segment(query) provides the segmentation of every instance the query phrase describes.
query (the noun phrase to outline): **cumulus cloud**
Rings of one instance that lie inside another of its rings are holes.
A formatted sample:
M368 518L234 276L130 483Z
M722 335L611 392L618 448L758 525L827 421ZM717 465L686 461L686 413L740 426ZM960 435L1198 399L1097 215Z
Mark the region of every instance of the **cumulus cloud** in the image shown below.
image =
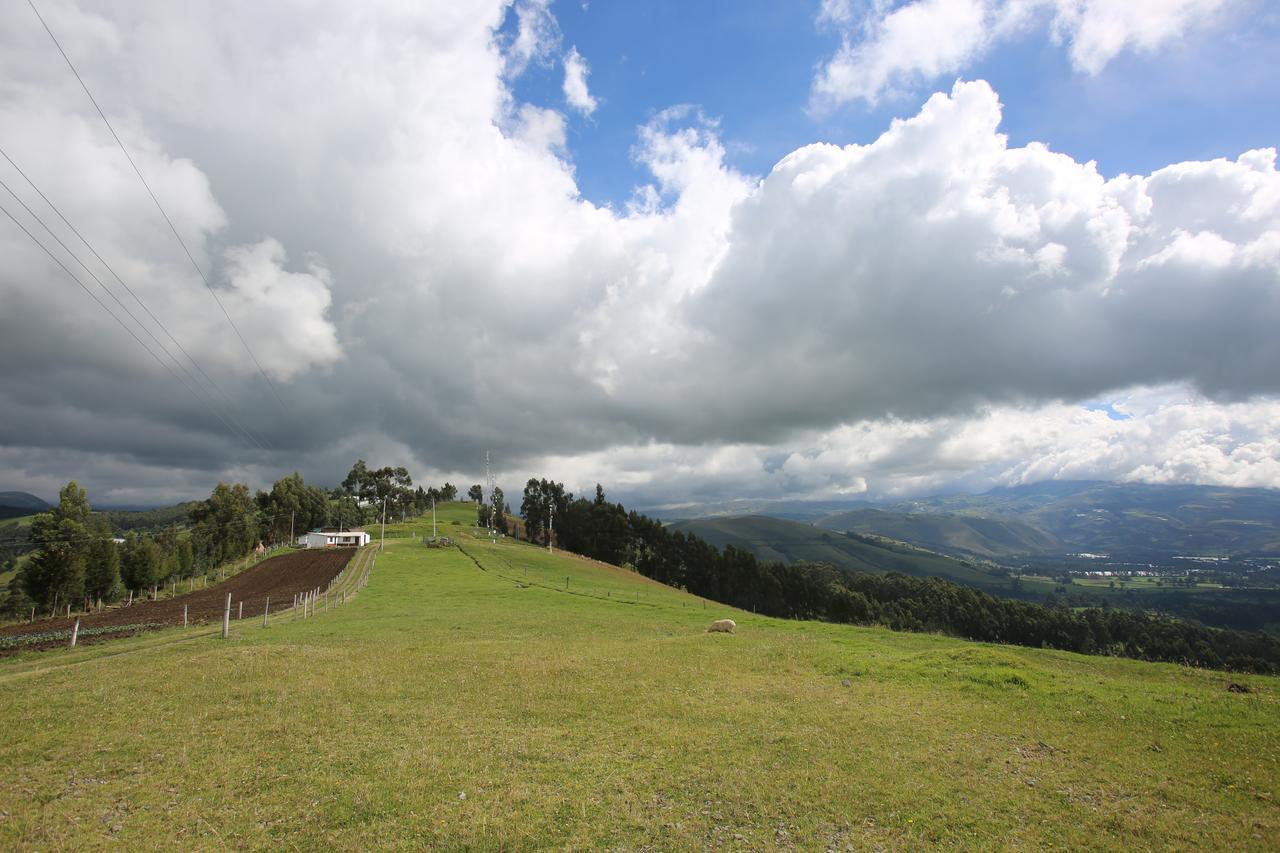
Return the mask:
M877 0L859 17L850 0L824 0L818 18L819 24L832 26L842 34L842 46L819 70L813 82L812 106L822 109L859 99L874 104L880 99L962 71L998 43L1035 29L1047 29L1053 41L1066 45L1074 68L1095 75L1124 50L1148 54L1195 28L1207 26L1231 0L984 0L912 0L899 4Z
M531 62L544 63L548 61L560 43L562 37L558 22L550 9L552 0L515 0L512 6L516 19L515 32L506 51L506 72L508 76L516 77L523 73Z
M330 303L331 275L318 257L312 259L306 272L290 272L285 269L286 251L279 241L268 238L256 244L231 247L226 251L226 273L232 292L224 302L238 329L255 343L255 353L273 377L285 381L309 369L333 364L341 355L335 329L326 317Z
M123 334L16 229L1 227L0 465L36 486L77 476L126 496L200 494L218 477L249 477L256 486L296 468L310 478L334 483L357 456L472 481L486 449L509 477L537 473L655 494L664 475L676 491L853 493L1099 470L1138 478L1273 478L1272 401L1280 389L1277 282L1280 265L1280 183L1272 149L1115 177L1038 144L1009 147L996 94L983 82L961 83L866 145L806 145L759 178L728 167L716 122L692 107L667 108L639 129L632 156L651 176L623 211L582 199L564 144L564 116L512 95L512 56L542 54L503 34L507 2L320 6L302 17L265 5L119 3L49 9L54 25L276 383L285 406L276 404L57 56L17 5L0 10L0 115L7 150L165 320L236 405L223 407L265 440L263 451L226 428ZM1143 387L1174 387L1187 398L1185 429L1172 407L1116 425L1078 402ZM1116 464L1055 456L1093 437L1129 455ZM1228 420L1194 425L1215 412Z
M564 58L564 75L563 89L566 101L570 106L584 115L589 116L595 111L598 105L597 99L590 94L587 83L590 67L574 46Z
M613 375L610 397L646 413L668 438L776 441L792 429L888 415L912 419L949 415L988 403L1083 399L1117 387L1185 381L1218 400L1276 392L1280 349L1265 325L1275 319L1277 190L1274 150L1253 151L1233 160L1180 164L1146 176L1103 177L1092 163L1079 163L1040 144L1012 149L998 129L1001 108L991 87L978 81L932 97L915 118L899 122L869 145L812 145L790 154L759 184L710 195L730 211L718 220L716 200L704 210L703 221L721 228L707 245L708 273L671 292L663 322L630 323L631 312L613 312L595 337L610 363L634 365ZM654 171L695 199L705 186L735 186L732 174L685 129L654 142Z

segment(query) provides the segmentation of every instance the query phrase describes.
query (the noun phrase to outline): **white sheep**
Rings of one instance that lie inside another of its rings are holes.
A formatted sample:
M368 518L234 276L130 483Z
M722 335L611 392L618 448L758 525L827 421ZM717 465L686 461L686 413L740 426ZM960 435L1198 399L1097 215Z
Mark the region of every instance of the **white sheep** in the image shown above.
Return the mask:
M735 620L730 619L721 619L713 622L707 630L708 633L715 632L734 633L736 626Z

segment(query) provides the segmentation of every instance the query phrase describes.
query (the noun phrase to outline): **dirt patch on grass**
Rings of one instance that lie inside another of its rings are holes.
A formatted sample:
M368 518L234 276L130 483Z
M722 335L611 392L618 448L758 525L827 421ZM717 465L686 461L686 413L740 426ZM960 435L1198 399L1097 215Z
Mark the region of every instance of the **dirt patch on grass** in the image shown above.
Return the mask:
M298 551L265 560L258 565L219 584L183 595L156 601L137 601L129 607L119 606L97 613L11 625L0 628L0 636L14 636L70 629L78 617L82 629L145 624L159 626L181 625L185 606L189 624L218 621L222 618L227 593L232 595L232 617L237 617L241 601L245 618L261 616L269 597L273 612L287 608L296 594L326 586L347 564L356 553L355 549L327 549L311 551ZM98 635L95 642L131 635L137 631Z

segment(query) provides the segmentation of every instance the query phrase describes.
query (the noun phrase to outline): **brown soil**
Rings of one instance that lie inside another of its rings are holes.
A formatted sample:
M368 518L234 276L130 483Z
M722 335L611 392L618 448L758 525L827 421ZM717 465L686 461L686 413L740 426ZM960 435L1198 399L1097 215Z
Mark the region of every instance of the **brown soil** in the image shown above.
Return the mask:
M311 551L298 551L265 560L256 566L219 584L183 595L156 601L137 601L131 606L116 606L98 613L0 626L0 635L8 636L70 628L78 617L82 629L116 625L133 625L147 623L182 625L184 605L191 624L221 620L228 592L232 597L232 618L236 619L241 601L245 618L261 617L269 597L272 612L284 611L291 605L295 594L325 587L347 564L356 553L355 549L327 549ZM123 634L91 638L97 641L129 635Z

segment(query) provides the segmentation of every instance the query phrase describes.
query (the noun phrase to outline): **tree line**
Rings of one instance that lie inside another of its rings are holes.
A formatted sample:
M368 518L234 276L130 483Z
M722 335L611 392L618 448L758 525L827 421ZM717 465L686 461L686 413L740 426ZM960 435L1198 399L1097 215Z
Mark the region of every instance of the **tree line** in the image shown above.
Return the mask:
M882 625L895 630L938 632L969 639L1260 673L1280 673L1280 640L1261 633L1217 629L1142 611L1102 608L1071 609L1002 598L936 577L918 578L895 573L877 574L840 569L828 564L766 562L732 545L720 550L694 535L668 531L662 523L608 501L598 484L593 499L576 498L556 482L532 479L527 482L521 508L529 537L546 544L553 531L556 546L599 560L630 568L645 576L718 602L766 615L864 625Z
M415 487L405 468L370 468L358 459L345 481L333 490L306 483L297 471L276 481L269 491L252 492L246 484L218 483L207 499L156 510L135 513L93 512L86 491L73 480L61 490L56 506L34 517L22 543L25 560L18 553L6 558L19 566L0 604L0 612L10 616L25 615L33 607L43 611L59 603L115 602L127 594L209 573L230 562L241 560L259 546L293 544L299 535L311 529L334 526L351 527L370 523L382 515L384 498L395 517L429 511L432 501L455 500L458 489L447 482L442 487Z

